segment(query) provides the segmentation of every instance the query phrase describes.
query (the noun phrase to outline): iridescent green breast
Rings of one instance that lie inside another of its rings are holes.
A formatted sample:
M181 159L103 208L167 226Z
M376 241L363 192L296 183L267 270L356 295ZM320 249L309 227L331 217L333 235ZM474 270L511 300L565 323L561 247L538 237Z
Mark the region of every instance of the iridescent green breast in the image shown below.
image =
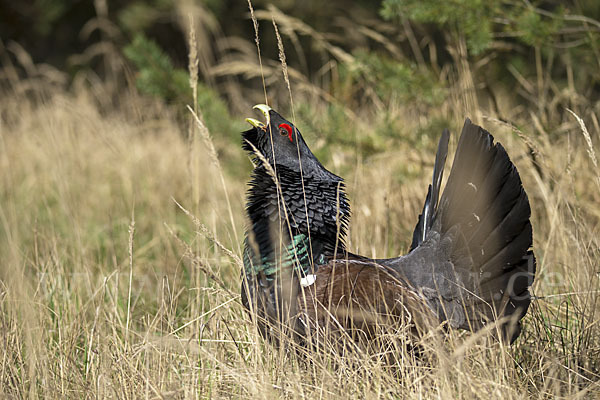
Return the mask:
M297 234L291 239L289 244L281 246L283 247L279 257L278 258L273 250L270 254L262 255L257 254L250 244L248 239L245 240L243 260L246 275L250 277L264 274L268 280L274 279L276 273L280 270L294 270L302 277L309 273L312 266L310 242L308 237L303 234ZM317 259L317 263L324 262L324 258L321 253Z

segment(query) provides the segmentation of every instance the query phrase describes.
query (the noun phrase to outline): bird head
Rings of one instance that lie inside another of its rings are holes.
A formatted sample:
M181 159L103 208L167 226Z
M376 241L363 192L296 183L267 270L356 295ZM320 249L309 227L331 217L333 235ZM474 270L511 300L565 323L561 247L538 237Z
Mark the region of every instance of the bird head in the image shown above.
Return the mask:
M256 156L255 152L259 152L273 167L284 166L294 171L300 171L300 167L305 176L328 177L332 174L323 167L308 147L300 132L293 123L285 119L268 105L260 104L253 107L264 114L265 123L252 118L245 119L253 128L242 133L243 143L243 148L251 154Z

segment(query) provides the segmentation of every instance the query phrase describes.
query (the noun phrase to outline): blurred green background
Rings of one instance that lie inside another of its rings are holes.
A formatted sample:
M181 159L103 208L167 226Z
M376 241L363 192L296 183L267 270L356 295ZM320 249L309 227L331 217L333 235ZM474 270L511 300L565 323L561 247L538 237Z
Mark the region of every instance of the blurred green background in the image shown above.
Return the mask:
M442 127L459 123L441 109L450 97L462 96L466 115L480 110L528 129L549 133L570 117L564 109L569 108L586 119L598 108L600 85L600 2L593 0L548 1L466 0L443 1L425 0L344 1L252 1L259 24L262 70L257 55L254 30L246 0L135 0L113 1L40 0L24 2L3 1L0 7L0 50L3 64L14 64L14 74L24 77L44 75L44 81L67 87L77 81L103 81L109 96L102 100L106 108L122 106L122 91L135 90L173 105L179 114L186 114L184 105L193 103L189 80L190 27L195 31L199 64L198 106L211 132L235 138L240 128L229 115L245 114L254 103L265 102L263 75L269 102L288 113L291 99L280 70L279 52L273 20L280 30L294 96L299 97L295 117L312 130L315 120L325 121L320 128L323 140L358 145L363 155L381 152L396 137L403 136L403 127L396 124L393 111L402 106L417 115L429 115L421 130L437 134ZM356 136L350 124L354 117L373 118L374 134ZM342 124L350 127L345 131L327 129Z

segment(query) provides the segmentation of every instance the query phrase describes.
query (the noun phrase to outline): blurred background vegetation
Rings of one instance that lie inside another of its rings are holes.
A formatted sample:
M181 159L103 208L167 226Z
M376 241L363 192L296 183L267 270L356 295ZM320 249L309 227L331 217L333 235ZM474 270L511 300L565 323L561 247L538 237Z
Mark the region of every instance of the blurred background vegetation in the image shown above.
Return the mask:
M199 87L196 101L211 132L233 138L240 127L229 115L247 113L250 105L265 101L262 75L269 101L287 113L291 99L280 71L277 41L272 21L277 24L283 40L293 93L298 97L296 115L311 131L316 120L331 122L321 124L326 127L343 125L347 130L321 131L324 140L359 145L362 154L376 153L405 132L391 117L400 106L426 118L421 130L437 135L441 126L458 124L453 115L438 111L445 101L458 93L468 115L483 112L532 132L554 133L570 116L565 112L568 107L597 127L593 112L598 110L600 90L600 2L593 0L548 1L485 0L459 0L440 2L433 0L334 1L253 1L260 28L261 70L254 41L255 36L247 2L226 0L136 0L112 1L39 0L28 2L2 2L0 13L1 62L15 66L13 73L20 76L43 76L56 85L71 86L75 81L104 82L102 107L120 107L121 92L135 88L142 94L160 99L185 115L185 104L193 104L189 80L190 27L194 29L197 40ZM368 135L355 135L351 121L357 117L370 118L378 128Z

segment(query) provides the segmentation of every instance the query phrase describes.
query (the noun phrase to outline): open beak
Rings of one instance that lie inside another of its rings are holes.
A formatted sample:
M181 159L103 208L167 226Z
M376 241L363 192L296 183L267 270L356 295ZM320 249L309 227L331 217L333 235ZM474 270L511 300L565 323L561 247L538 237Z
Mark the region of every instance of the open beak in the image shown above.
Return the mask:
M253 118L246 118L245 121L254 127L264 129L265 127L265 125L261 122Z
M253 107L253 109L257 109L261 111L264 115L265 116L266 124L259 121L253 118L246 118L246 122L247 122L254 127L266 130L266 128L270 123L270 119L269 112L272 108L265 104L258 104Z

